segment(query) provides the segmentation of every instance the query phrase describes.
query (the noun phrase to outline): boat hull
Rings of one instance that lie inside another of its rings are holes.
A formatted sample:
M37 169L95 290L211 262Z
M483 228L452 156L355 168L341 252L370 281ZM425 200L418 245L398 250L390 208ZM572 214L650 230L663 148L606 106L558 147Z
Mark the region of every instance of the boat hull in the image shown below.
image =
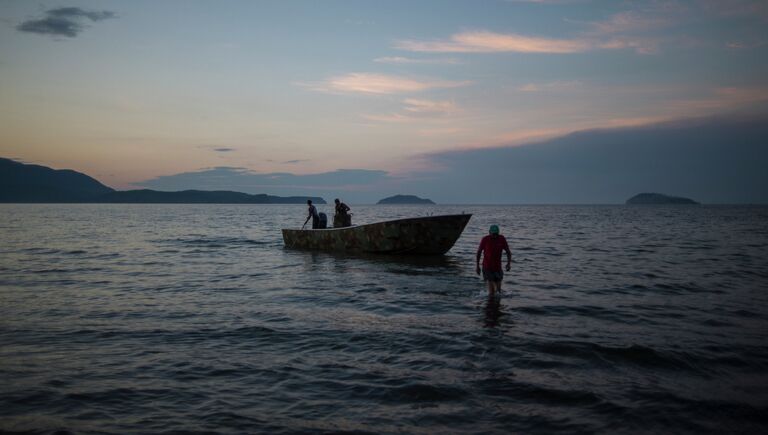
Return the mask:
M321 229L282 229L284 243L287 248L357 253L441 255L447 252L461 235L472 214L460 214L400 219L350 227Z

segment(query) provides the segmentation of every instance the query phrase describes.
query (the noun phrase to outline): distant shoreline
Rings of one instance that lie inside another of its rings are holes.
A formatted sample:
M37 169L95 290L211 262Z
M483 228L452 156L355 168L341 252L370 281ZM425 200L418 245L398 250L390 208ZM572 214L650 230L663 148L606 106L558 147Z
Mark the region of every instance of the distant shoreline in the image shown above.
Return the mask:
M705 203L696 205L678 204L647 204L642 207L633 204L613 203L512 203L502 204L455 203L451 204L440 204L436 207L618 207L638 209L669 208L698 208L735 206L744 207L767 207L768 203ZM83 201L34 202L28 201L22 202L0 201L0 205L6 204L11 205L209 205L276 206L285 205L306 206L306 203L249 203L235 202L231 203L223 202L109 202ZM356 206L397 207L407 207L434 206L430 204L387 204L365 203L349 203ZM317 204L323 206L332 206L327 203Z

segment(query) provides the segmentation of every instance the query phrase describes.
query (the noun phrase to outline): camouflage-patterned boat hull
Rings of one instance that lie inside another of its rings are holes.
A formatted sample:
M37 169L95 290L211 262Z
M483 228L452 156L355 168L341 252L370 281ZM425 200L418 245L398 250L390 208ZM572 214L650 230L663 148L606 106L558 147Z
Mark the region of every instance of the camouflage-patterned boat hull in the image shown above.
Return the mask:
M342 228L314 229L282 229L285 246L289 248L358 253L411 254L441 255L447 252L461 235L472 214L461 214L400 219L382 222Z

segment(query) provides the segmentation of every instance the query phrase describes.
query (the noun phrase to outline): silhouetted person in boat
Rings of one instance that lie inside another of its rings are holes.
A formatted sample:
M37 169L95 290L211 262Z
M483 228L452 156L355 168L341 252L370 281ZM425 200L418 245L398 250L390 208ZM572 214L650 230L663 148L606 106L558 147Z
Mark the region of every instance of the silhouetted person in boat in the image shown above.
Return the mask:
M351 216L348 212L350 211L350 207L338 199L334 199L335 205L334 227L344 227L351 226Z
M311 218L312 220L312 229L317 229L320 225L320 218L316 208L313 204L311 200L307 200L308 210L308 215L302 228L302 230Z
M484 279L488 284L489 295L493 295L497 291L501 292L501 284L503 277L503 273L501 264L502 252L505 251L507 255L506 271L509 271L511 267L511 252L505 237L499 234L499 227L496 225L491 225L489 231L489 235L483 237L478 248L476 256L476 272L479 276L481 272L480 262L481 256L483 257L482 274Z

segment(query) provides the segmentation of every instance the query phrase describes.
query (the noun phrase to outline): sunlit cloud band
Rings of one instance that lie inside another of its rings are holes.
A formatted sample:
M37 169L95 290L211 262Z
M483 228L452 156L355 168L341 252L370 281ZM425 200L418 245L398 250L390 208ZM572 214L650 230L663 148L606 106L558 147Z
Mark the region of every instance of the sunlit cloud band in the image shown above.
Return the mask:
M450 40L425 41L411 40L404 40L396 42L395 47L403 50L416 52L475 53L513 52L526 53L575 53L587 51L592 47L587 41L575 39L555 39L525 36L516 34L507 34L484 31L462 32L451 36Z
M392 94L418 92L436 88L454 88L468 85L471 82L461 81L463 82L453 81L420 79L372 73L350 73L345 75L329 78L319 89L331 91L371 94Z

